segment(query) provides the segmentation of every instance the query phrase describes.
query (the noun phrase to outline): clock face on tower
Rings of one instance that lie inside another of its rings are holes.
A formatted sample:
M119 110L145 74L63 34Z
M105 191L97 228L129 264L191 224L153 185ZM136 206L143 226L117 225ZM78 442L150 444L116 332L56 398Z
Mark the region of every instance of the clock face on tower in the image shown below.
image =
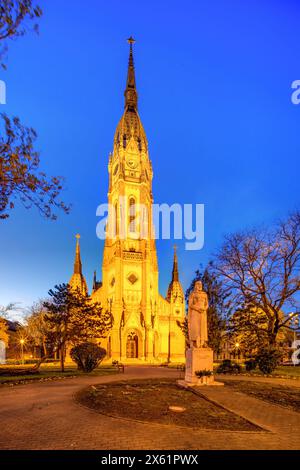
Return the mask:
M127 165L132 169L136 168L138 164L137 160L133 159L129 159L127 162Z

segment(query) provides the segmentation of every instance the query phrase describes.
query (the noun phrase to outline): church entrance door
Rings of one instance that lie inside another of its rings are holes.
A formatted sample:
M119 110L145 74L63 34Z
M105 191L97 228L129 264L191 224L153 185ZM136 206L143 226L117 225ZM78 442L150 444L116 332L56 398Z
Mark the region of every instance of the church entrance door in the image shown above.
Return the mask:
M138 336L134 333L130 333L127 338L127 343L126 354L127 358L138 358Z

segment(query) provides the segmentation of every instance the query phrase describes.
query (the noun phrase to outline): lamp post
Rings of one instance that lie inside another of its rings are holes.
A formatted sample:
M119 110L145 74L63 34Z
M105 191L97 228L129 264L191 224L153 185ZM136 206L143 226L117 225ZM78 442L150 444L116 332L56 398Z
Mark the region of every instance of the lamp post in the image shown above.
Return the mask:
M25 341L22 337L22 339L20 339L21 351L21 359L23 365L24 363L24 345Z

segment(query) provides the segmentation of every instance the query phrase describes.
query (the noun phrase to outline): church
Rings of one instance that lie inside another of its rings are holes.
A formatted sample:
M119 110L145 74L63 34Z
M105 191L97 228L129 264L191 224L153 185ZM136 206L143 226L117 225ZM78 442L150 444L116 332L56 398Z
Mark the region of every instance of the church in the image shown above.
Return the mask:
M153 176L152 165L149 155L147 138L138 111L138 95L136 85L133 51L134 40L131 36L128 40L129 46L129 59L126 86L124 94L125 100L124 112L116 128L113 144L113 152L109 155L108 168L109 177L108 200L108 212L102 269L102 281L98 282L95 275L91 294L91 299L100 303L104 309L111 311L113 318L113 326L107 338L101 341L101 345L107 350L107 359L119 361L125 364L136 363L160 364L166 362L180 363L185 361L185 337L178 323L185 319L185 301L184 294L179 278L177 253L175 248L172 275L166 297L159 293L159 274L152 216L153 197L152 192L152 180ZM77 235L74 271L69 283L72 288L78 288L88 296L87 284L83 274L80 254L79 237Z

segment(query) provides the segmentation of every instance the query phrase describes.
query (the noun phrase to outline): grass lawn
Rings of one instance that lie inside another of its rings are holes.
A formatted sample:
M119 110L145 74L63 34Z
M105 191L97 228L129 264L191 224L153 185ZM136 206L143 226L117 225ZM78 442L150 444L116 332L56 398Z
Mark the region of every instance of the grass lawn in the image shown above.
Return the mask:
M287 378L290 377L295 377L300 379L300 367L298 366L280 366L275 369L275 371L269 376L274 377L276 377L283 376ZM246 373L251 375L253 374L258 375L264 375L257 367L254 371L248 372ZM243 370L243 372L247 371Z
M274 377L278 376L291 377L295 377L300 379L300 366L280 366L276 368L276 370L270 375ZM242 373L246 373L252 375L252 374L257 375L264 375L257 367L254 371L248 372L247 372L243 366ZM168 365L168 368L180 369L185 365L181 363L180 364L172 363ZM216 370L220 364L214 363L214 370Z
M299 377L300 379L300 366L280 366L276 368L272 375L277 376L275 375L288 376Z
M265 383L261 382L257 382L238 380L231 381L231 380L222 379L226 386L233 388L236 391L241 392L246 394L263 400L274 404L283 406L298 412L300 412L300 388L296 387L290 387L281 385Z
M171 425L176 425L191 428L198 428L239 431L259 431L260 428L240 417L202 398L190 391L179 388L173 380L140 380L122 381L115 383L88 387L77 393L76 398L78 402L101 413L115 417ZM170 406L179 407L181 410L171 410Z
M43 380L51 379L69 377L89 375L90 376L99 376L117 372L115 368L109 365L105 366L101 366L96 369L92 372L88 374L81 371L78 371L76 365L66 365L65 372L62 373L57 365L58 364L43 364L40 368L39 373L31 375L16 375L12 376L8 375L0 376L0 385L9 384L13 384ZM33 366L8 366L12 367L16 370L19 369L30 368ZM7 366L0 366L0 372L2 368L7 368Z

